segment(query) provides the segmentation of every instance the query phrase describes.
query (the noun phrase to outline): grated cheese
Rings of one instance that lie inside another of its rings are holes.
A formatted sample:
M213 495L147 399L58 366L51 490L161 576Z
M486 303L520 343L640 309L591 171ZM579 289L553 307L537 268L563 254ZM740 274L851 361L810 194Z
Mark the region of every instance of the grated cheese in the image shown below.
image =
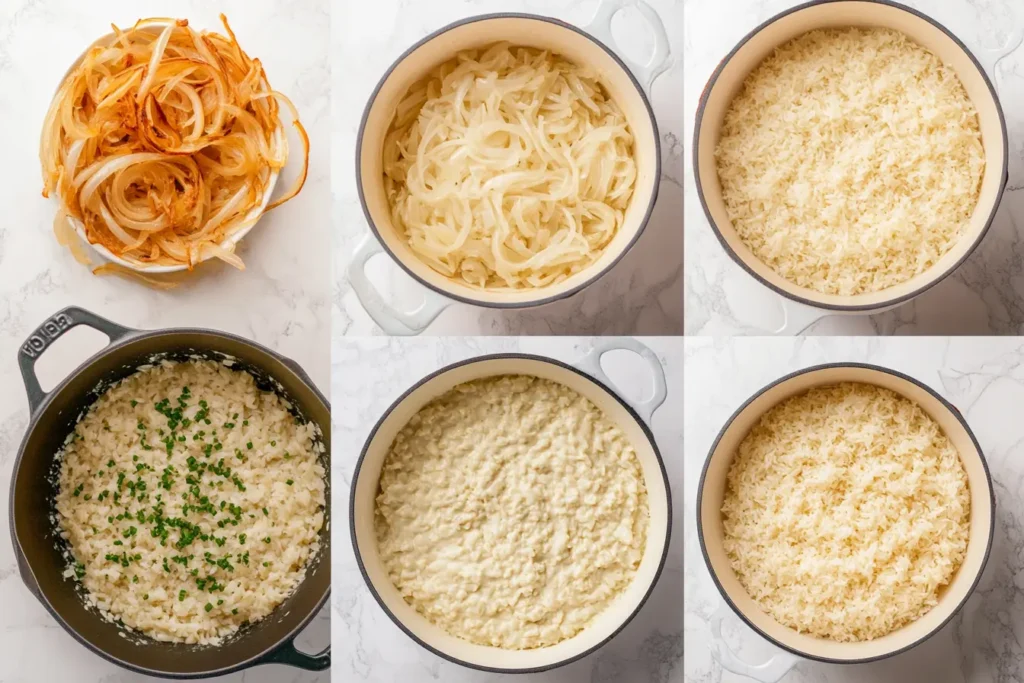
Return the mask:
M918 619L936 605L941 591L952 579L966 554L969 532L970 500L966 475L957 452L935 421L914 403L886 389L866 384L845 383L815 388L785 401L768 411L742 441L728 473L723 507L724 546L732 567L748 594L780 623L803 633L840 642L876 639Z
M743 243L772 270L797 285L827 294L854 295L883 290L907 281L933 265L960 240L978 202L986 162L977 112L953 69L902 33L887 29L848 28L811 31L783 45L751 72L727 110L716 152L717 169L729 218Z

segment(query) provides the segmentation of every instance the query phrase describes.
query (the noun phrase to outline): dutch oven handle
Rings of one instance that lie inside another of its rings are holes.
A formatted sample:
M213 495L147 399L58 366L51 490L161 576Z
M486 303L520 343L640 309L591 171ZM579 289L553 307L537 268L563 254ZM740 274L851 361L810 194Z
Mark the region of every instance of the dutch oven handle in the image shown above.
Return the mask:
M596 15L584 29L606 45L612 48L629 67L649 97L652 92L653 84L657 77L671 66L671 48L664 23L656 11L648 3L641 0L601 0ZM654 41L654 51L647 64L640 64L628 57L618 44L612 32L612 22L615 14L628 7L635 7L650 28Z
M373 235L366 235L358 246L347 268L347 276L353 290L366 312L385 333L391 336L412 336L422 332L446 309L455 302L424 286L419 286L425 299L417 310L409 312L403 311L387 301L367 275L366 266L370 259L385 251Z
M330 646L318 653L312 655L301 652L295 647L294 639L285 642L278 648L268 654L260 660L260 664L275 663L311 671L323 671L329 669L331 665Z
M50 317L37 327L19 349L18 356L19 365L28 398L30 413L34 413L47 397L48 393L42 390L35 372L35 364L51 344L77 325L85 325L105 334L111 344L137 331L124 327L83 309L73 306L64 309Z
M654 393L649 399L633 401L622 397L633 409L647 425L650 425L654 413L664 402L667 396L667 384L664 369L654 352L648 347L632 337L613 338L600 338L588 354L579 362L578 367L611 388L616 386L601 367L601 359L607 352L617 350L627 350L637 354L649 365L654 381ZM617 392L621 397L621 392Z

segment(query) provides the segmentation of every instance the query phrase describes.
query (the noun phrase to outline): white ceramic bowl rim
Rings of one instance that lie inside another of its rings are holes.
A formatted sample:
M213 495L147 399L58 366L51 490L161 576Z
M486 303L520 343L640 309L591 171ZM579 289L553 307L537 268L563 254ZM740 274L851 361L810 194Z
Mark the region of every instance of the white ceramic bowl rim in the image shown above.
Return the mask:
M748 627L780 649L804 659L833 664L854 664L878 661L900 654L919 645L933 636L948 624L964 606L979 584L991 554L994 539L996 502L990 471L984 454L975 436L960 411L941 395L925 384L910 376L892 369L872 364L852 362L837 362L815 365L792 372L766 385L752 395L732 413L716 437L710 448L699 479L696 506L696 523L698 538L704 563L717 589L728 606ZM980 458L987 482L991 501L991 516L984 558L970 587L959 604L954 607L943 621L929 632L909 645L878 656L855 659L839 659L815 656L785 644L769 635L753 623L736 605L728 594L714 570L706 547L702 521L702 502L706 477L713 456L720 442L738 416L752 403L762 395L777 386L798 376L835 368L856 368L874 371L893 376L908 382L922 389L942 404L960 423L971 440Z
M351 482L349 501L349 528L353 551L363 579L377 603L395 625L420 646L441 658L468 668L494 673L539 673L570 664L598 650L620 633L636 616L647 602L659 580L666 562L671 541L672 519L672 497L664 461L650 428L620 395L596 378L572 365L549 357L520 353L499 353L474 357L450 364L425 376L400 395L382 414L367 437L354 470ZM594 383L619 402L636 422L649 442L658 464L665 489L667 505L666 509L667 519L663 551L650 584L642 598L619 626L600 642L575 655L554 663L532 668L503 668L482 666L459 659L432 646L417 636L390 610L374 586L365 568L356 537L357 532L355 523L357 482L369 448L381 426L394 410L419 388L434 378L460 367L476 363L503 359L522 359L555 365L579 375Z
M985 69L965 43L938 21L920 11L892 0L856 0L892 7L909 13L927 22L944 33L966 54L977 69L989 91L999 117L1004 153L1001 181L992 208L983 228L961 258L940 274L910 293L876 304L843 305L829 304L811 300L781 289L752 270L728 243L714 219L706 200L702 184L698 159L704 113L709 95L717 83L720 75L736 54L753 38L770 25L792 14L812 7L852 0L810 0L775 15L746 34L719 63L701 94L695 121L692 148L692 163L699 200L705 215L717 239L731 259L758 282L786 298L796 302L816 309L838 312L880 312L911 300L940 283L955 271L970 257L986 236L996 216L1009 179L1008 170L1009 153L1007 127L1002 106L995 88Z
M401 54L384 73L368 99L359 127L355 156L355 172L359 198L366 221L377 241L392 260L406 273L421 285L446 298L471 305L500 309L520 309L544 305L571 297L592 284L616 266L634 246L644 232L651 217L659 195L661 172L661 153L660 136L656 118L647 95L634 74L618 54L584 29L552 17L529 13L503 12L472 16L449 24L431 33L414 44ZM568 290L552 296L521 302L497 302L480 300L452 293L427 282L407 267L382 238L371 215L364 192L361 163L364 132L373 106L380 91L395 69L419 48L446 33L461 26L496 19L524 19L546 22L567 29L588 39L607 53L625 73L636 89L645 107L650 120L654 140L655 178L649 203L635 235L616 257L601 270L584 282Z

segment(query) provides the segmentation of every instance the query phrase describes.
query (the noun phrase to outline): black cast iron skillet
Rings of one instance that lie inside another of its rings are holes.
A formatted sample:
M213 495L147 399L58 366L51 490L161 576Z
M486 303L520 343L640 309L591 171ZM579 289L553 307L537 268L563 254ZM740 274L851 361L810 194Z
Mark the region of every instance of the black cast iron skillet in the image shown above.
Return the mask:
M171 360L197 356L219 360L229 356L237 361L240 368L253 374L262 388L272 387L294 404L299 415L319 425L323 433L325 469L329 470L330 436L330 411L328 402L296 363L255 343L233 335L209 330L185 328L149 331L128 329L75 306L58 312L39 326L19 349L18 358L29 401L31 419L16 460L10 491L10 527L18 568L27 587L64 629L88 648L115 664L145 674L180 679L220 675L266 663L278 663L310 670L324 670L330 667L329 647L314 656L297 651L293 641L327 601L330 588L330 486L327 478L325 521L320 534L321 550L308 566L306 576L295 592L268 617L244 629L218 647L166 643L133 634L126 639L123 628L104 620L95 610L86 609L77 582L63 578L62 540L55 534L51 518L56 488L52 471L54 457L84 410L101 395L97 388L130 375L158 354ZM81 365L49 393L42 391L34 371L35 362L55 340L77 325L85 325L108 335L110 344Z

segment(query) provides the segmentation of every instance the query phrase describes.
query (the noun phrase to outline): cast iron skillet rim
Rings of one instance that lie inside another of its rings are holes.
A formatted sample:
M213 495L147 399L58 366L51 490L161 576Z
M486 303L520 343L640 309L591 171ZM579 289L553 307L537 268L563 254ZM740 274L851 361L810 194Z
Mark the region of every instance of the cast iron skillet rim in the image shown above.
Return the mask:
M749 627L759 635L781 649L803 659L833 664L859 664L880 661L912 649L935 635L957 615L977 588L991 555L996 523L996 502L993 484L986 458L973 432L959 410L935 390L913 377L892 369L872 364L855 362L835 362L810 366L787 374L763 387L746 400L728 419L716 437L709 451L699 479L696 506L696 522L698 539L705 565L718 591L734 613ZM755 400L778 385L802 375L836 368L856 368L874 371L893 376L911 383L925 391L940 402L960 423L970 438L980 458L988 487L991 507L988 536L984 558L973 582L961 602L952 609L947 618L918 640L899 649L876 656L857 659L838 659L810 655L780 642L760 629L733 603L712 567L704 538L702 519L702 501L707 473L714 453L723 437L737 417Z
M672 516L671 491L663 459L650 428L631 407L618 394L596 378L571 365L555 359L532 354L518 353L499 353L473 357L447 365L425 376L404 392L388 407L369 433L353 472L349 500L349 525L353 551L361 574L374 599L396 626L420 646L443 659L468 668L491 673L524 674L538 673L562 667L588 656L605 645L621 632L636 616L645 605L661 577L671 543ZM592 382L609 394L624 407L641 428L652 448L660 469L667 497L667 526L665 534L665 545L656 571L646 592L634 610L625 618L623 622L604 639L581 653L555 663L524 669L515 669L485 666L467 662L440 651L417 637L385 604L373 585L364 566L356 538L355 513L355 493L362 466L370 445L382 424L405 399L429 381L452 370L475 363L505 359L523 359L550 364L570 371Z
M938 21L915 9L891 0L810 0L775 15L752 30L724 57L714 71L701 96L696 116L692 148L692 164L697 192L704 213L718 241L731 259L758 282L778 294L795 302L817 309L837 313L880 312L914 299L940 283L956 271L975 251L987 235L999 210L1008 182L1009 145L1006 120L998 95L986 71L969 48L955 35ZM942 273L912 292L896 298L874 304L843 305L822 303L787 291L770 282L752 270L729 245L713 218L705 198L698 160L703 119L708 99L722 72L735 55L754 37L770 25L794 13L819 5L855 1L883 5L907 12L927 22L944 33L968 56L982 77L995 105L1000 124L1004 154L1001 180L990 214L978 236L959 260Z
M229 339L247 345L267 354L280 362L301 381L311 389L316 397L330 410L330 404L314 383L290 365L294 361L258 343L234 334L203 328L169 328L154 330L139 330L124 328L128 330L124 336L108 345L85 360L64 378L57 386L50 390L30 416L29 423L19 448L12 473L9 501L9 527L17 559L27 565L34 576L35 572L27 560L15 527L14 492L18 472L25 453L25 447L39 420L54 399L73 379L95 362L136 341L154 337L183 334L205 335ZM175 680L200 679L223 675L251 668L258 665L276 663L263 660L294 641L320 612L330 596L329 586L312 611L275 645L241 662L225 667L204 672L182 673L172 673L134 665L94 646L69 625L41 591L33 593L59 625L87 649L119 667L139 673Z
M662 170L660 136L657 121L648 97L630 69L617 54L594 36L578 27L555 18L530 13L500 12L473 16L453 22L431 33L415 43L398 57L386 71L372 92L364 110L357 136L355 160L355 175L359 198L365 219L374 237L388 255L397 265L417 282L438 294L454 301L480 307L499 309L525 309L548 304L569 298L591 285L613 269L632 249L646 229L651 217L659 195ZM426 281L416 274L397 257L382 238L371 216L365 197L361 166L363 139L371 110L381 89L397 67L422 46L447 32L464 25L490 20L511 18L532 20L550 23L572 31L590 40L610 56L626 74L640 96L649 117L655 144L655 178L648 206L636 233L619 255L600 271L584 282L562 293L540 299L521 302L499 302L483 301L448 292Z

